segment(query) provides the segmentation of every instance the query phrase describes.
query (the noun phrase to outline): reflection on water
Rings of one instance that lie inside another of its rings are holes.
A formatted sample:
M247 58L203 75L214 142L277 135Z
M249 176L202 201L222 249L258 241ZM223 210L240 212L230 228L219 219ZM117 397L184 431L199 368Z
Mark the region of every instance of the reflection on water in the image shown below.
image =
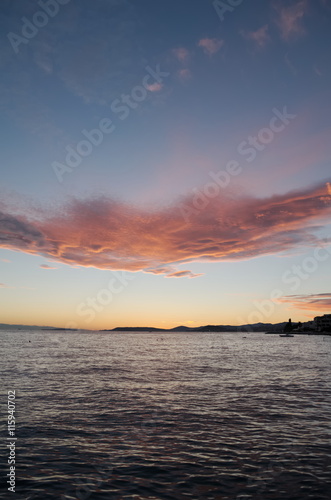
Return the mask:
M330 499L331 464L330 423L331 419L330 382L331 337L302 336L291 338L260 334L178 333L174 334L154 333L55 333L21 332L0 332L4 353L1 363L4 391L17 389L17 494L12 494L3 487L0 498L35 499L251 499ZM7 456L5 451L0 458L7 474ZM4 424L1 435L6 436Z

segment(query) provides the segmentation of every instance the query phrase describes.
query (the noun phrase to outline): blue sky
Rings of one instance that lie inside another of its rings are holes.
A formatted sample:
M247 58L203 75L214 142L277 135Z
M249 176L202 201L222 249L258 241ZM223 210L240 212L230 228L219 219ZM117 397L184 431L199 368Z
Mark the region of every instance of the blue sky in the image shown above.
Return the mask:
M323 0L264 1L242 2L225 12L222 21L212 1L185 0L164 2L115 0L44 2L3 0L1 11L1 120L2 150L0 284L2 322L65 325L72 322L83 328L110 328L117 325L196 326L205 323L247 323L275 288L283 294L260 319L266 322L283 320L290 316L303 320L330 309L329 271L330 163L330 2ZM297 288L283 280L295 265L307 269ZM222 174L231 161L237 165L232 174ZM116 293L108 288L112 276L117 284ZM125 272L128 279L119 280L114 272ZM210 186L216 176L225 182ZM92 132L96 144L86 143Z

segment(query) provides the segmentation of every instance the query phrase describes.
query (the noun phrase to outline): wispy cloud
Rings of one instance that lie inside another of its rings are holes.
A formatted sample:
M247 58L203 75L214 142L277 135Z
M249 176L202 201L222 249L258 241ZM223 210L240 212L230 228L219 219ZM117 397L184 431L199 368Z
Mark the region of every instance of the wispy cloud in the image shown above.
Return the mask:
M277 4L276 9L278 17L277 22L278 26L280 30L281 36L285 41L302 36L305 32L303 21L304 16L307 14L308 8L308 4L307 0L300 0L300 1L290 6L286 6Z
M160 267L152 268L148 268L144 269L144 272L158 275L164 275L169 274L175 272L175 268L170 266L158 266Z
M46 264L43 264L39 266L43 269L50 270L58 269L56 267L50 266Z
M309 189L261 199L243 196L229 202L225 195L211 199L205 208L200 209L195 206L195 195L190 195L169 207L157 210L146 210L106 198L80 200L74 199L57 211L39 210L37 214L30 210L3 208L0 219L0 247L39 255L62 263L102 269L121 269L134 272L139 271L160 273L163 267L164 274L175 274L179 271L170 267L189 262L206 261L231 261L247 259L263 255L271 255L298 250L319 243L314 233L324 221L328 221L331 213L331 197L329 185L323 184ZM183 210L192 212L188 223L183 215Z
M214 38L203 38L205 39L200 39L199 43L198 41L198 46L203 49L203 50L207 55L211 56L215 54L221 49L224 44L224 41L220 39Z
M265 25L258 29L259 30L248 32L250 31L243 31L243 29L240 33L245 39L251 41L260 49L264 48L271 39L270 38L268 31L268 25Z
M193 278L201 276L202 276L202 274L198 274L192 273L193 272L186 270L182 270L184 271L177 271L169 274L165 277L178 278L184 277Z
M173 53L177 60L183 63L188 61L190 58L190 54L189 50L183 47L181 47L173 49Z
M0 288L11 289L22 289L35 290L35 288L23 286L16 287L14 286L9 286L5 284L1 283L0 284Z
M305 310L318 312L322 312L331 311L331 293L321 293L317 294L295 295L285 296L279 299L280 302L289 304L293 308Z
M192 74L191 75L191 71L188 67L191 59L191 54L186 48L182 47L178 48L172 50L173 53L177 60L180 64L182 66L181 68L177 70L177 75L182 82L183 82L191 78Z
M184 68L178 71L178 75L181 81L185 81L190 79L192 76L192 75L191 71L187 68Z
M82 0L78 3L69 2L58 16L53 19L26 46L23 42L19 49L29 70L28 75L24 64L18 64L10 43L2 44L0 67L3 76L0 86L0 103L11 116L28 128L39 134L60 135L62 131L58 129L57 120L53 118L49 101L42 92L33 92L40 77L51 76L50 82L58 81L65 87L66 91L76 96L86 103L94 103L107 106L119 95L137 84L137 74L143 77L146 59L141 56L142 50L136 31L139 20L137 12L130 0L98 0L98 9L94 8L88 0ZM20 34L21 15L25 13L30 20L38 5L26 1L25 11L10 2L5 2L12 5L7 7L7 15L12 17L11 31ZM43 82L47 89L47 80Z
M158 92L162 90L163 86L161 83L159 83L155 82L155 83L148 85L146 85L147 90L149 90L151 92Z

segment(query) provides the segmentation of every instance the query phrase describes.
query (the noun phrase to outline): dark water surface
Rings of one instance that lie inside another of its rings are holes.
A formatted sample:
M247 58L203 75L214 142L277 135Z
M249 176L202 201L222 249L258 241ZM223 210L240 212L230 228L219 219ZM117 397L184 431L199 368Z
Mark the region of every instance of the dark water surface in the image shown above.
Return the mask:
M27 499L239 499L330 499L331 483L331 337L301 336L290 338L262 334L176 333L81 333L11 332L1 331L2 352L1 434L6 445L6 396L8 390L16 390L17 445L16 493L9 492L3 482L0 498ZM3 478L8 471L8 451L2 447L1 458Z

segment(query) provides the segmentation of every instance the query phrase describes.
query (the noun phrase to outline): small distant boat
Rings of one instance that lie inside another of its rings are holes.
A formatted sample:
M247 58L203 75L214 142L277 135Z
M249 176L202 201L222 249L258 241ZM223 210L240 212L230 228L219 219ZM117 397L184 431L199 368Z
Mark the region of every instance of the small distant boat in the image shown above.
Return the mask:
M289 333L285 333L287 334L281 334L278 336L283 337L294 337L294 335Z

